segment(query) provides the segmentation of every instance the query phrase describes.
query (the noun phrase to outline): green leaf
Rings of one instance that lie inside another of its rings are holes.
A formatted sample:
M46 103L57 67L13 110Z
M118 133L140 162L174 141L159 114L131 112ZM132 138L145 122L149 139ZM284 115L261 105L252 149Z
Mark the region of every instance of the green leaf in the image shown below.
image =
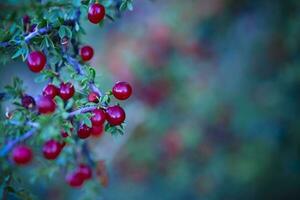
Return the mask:
M71 29L66 26L62 25L62 27L61 25L58 32L61 39L62 38L66 38L64 37L71 38L72 38L72 33Z

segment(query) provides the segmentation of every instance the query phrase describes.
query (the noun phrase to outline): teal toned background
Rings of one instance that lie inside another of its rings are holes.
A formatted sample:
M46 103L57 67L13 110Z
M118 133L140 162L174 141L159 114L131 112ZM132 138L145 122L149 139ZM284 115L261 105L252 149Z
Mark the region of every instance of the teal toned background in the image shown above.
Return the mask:
M87 36L81 39L95 48L95 55L92 61L99 75L100 86L107 91L116 80L126 80L132 84L135 94L123 105L128 113L124 136L113 137L108 135L93 142L95 156L100 159L104 159L108 168L109 186L97 192L97 199L122 200L192 200L196 199L211 200L294 199L300 199L300 117L299 113L300 89L300 1L296 0L159 0L155 1L135 0L133 12L128 12L113 23L107 22L102 29L86 22ZM40 176L37 181L31 188L38 197L44 199L82 199L88 190L72 190L62 181L63 177L54 178L46 181ZM0 68L1 86L13 76L20 75L26 79L30 92L37 93L41 90L42 86L33 85L34 74L30 73L24 63L11 63L5 68ZM35 171L28 170L28 176Z

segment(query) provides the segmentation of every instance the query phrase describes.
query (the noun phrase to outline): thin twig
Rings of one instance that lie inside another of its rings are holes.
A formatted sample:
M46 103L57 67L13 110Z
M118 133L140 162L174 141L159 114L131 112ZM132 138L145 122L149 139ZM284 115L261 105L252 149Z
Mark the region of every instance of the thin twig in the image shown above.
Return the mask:
M68 63L72 65L79 75L84 75L84 73L82 65L74 58L68 55L65 56L65 57L68 62ZM92 91L97 93L101 97L103 95L101 91L97 87L94 82L90 82L89 84L90 88Z
M91 111L92 111L98 107L99 106L94 105L96 106L87 106L74 111L69 113L67 117L68 118L70 118L79 114L84 113Z

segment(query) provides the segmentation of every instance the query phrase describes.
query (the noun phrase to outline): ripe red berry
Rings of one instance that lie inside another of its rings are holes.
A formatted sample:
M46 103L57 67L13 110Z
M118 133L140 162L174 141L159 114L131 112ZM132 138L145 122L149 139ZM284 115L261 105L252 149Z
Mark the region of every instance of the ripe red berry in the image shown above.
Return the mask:
M79 174L80 174L80 175L83 180L87 180L92 178L92 172L91 168L87 165L83 164L80 164L76 172Z
M105 121L105 112L101 109L95 109L92 111L92 115L91 119L92 125L98 126L103 124Z
M27 24L31 22L31 20L29 16L28 15L24 15L23 18L23 24Z
M98 103L99 101L100 95L98 93L94 92L90 92L88 96L88 101L91 102Z
M63 131L62 130L61 135L64 139L65 138L69 136L67 132Z
M94 126L93 124L91 131L91 135L94 137L98 137L102 136L102 135L104 132L103 128L104 130L103 124L99 126Z
M59 90L56 86L52 84L48 84L43 90L43 96L48 96L53 99L53 98L59 94Z
M31 52L28 56L27 60L27 64L29 68L32 72L38 73L38 72L42 71L45 66L46 62L46 58L44 54L42 52L38 51L35 51Z
M21 100L22 106L28 109L29 109L33 108L36 104L34 98L28 95L24 95Z
M49 140L45 142L43 146L43 154L46 159L53 160L57 158L60 153L62 149L62 146L58 141L54 140Z
M59 94L62 99L66 101L73 97L73 96L75 92L75 90L73 84L69 82L65 83L61 83L60 86L59 90Z
M84 124L82 124L79 128L77 134L79 138L84 139L90 136L91 132L91 128Z
M72 187L78 188L78 187L82 186L82 185L84 181L84 179L83 179L81 174L76 171L74 172L70 172L72 173L67 174L66 178L66 182Z
M20 145L16 147L15 147L12 152L12 157L15 163L19 165L23 165L27 164L31 161L33 156L32 157L32 152L30 148L24 145Z
M83 61L87 61L91 60L94 54L94 51L92 47L87 45L88 46L83 46L80 50L80 55Z
M120 100L125 100L129 98L131 96L132 92L132 88L129 83L125 82L117 82L114 86L112 90L112 92L115 97L116 98Z
M88 18L90 22L96 24L103 20L105 16L105 7L102 5L98 3L94 3L90 5L88 12Z
M50 114L54 112L56 108L56 104L53 99L47 96L40 96L37 101L37 106L39 113L44 114Z
M125 112L120 106L116 105L114 106L108 107L106 110L106 120L107 120L109 124L114 125L119 125L123 123L126 117Z

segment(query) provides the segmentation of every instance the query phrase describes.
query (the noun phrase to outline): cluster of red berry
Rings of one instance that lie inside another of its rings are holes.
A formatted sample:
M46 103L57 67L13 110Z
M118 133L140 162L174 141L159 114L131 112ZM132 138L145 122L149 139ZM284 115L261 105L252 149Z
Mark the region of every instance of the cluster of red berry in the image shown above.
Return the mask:
M37 109L39 114L51 114L55 112L56 108L55 96L59 96L62 100L67 101L73 97L76 92L74 85L70 82L61 82L59 86L49 83L43 90L42 95L38 97L36 102L32 96L24 95L21 100L23 107L32 110ZM80 124L77 133L77 137L81 139L87 138L91 135L100 137L103 132L103 126L105 121L112 126L122 125L126 117L125 112L119 105L114 105L112 106L98 107L91 111L91 117L90 119L92 126L90 127L85 124ZM66 180L69 185L75 187L81 186L85 180L92 178L92 170L88 165L80 164L77 169L66 176ZM33 51L28 55L27 64L30 70L35 73L41 72L44 68L47 62L47 59L44 53L40 51ZM51 160L55 160L64 148L65 144L53 139L50 139L44 143L42 150L44 158ZM32 160L33 154L31 148L23 144L15 147L12 152L12 158L16 164L21 165L27 164ZM117 82L112 89L112 93L117 100L126 100L132 95L132 87L126 82ZM105 7L98 3L94 3L89 7L88 16L89 21L95 24L100 22L105 16ZM82 61L87 61L91 60L94 54L94 49L90 46L83 46L79 51ZM100 94L92 90L87 96L88 102L99 103L100 99ZM64 138L69 136L67 132L62 132L62 137Z

